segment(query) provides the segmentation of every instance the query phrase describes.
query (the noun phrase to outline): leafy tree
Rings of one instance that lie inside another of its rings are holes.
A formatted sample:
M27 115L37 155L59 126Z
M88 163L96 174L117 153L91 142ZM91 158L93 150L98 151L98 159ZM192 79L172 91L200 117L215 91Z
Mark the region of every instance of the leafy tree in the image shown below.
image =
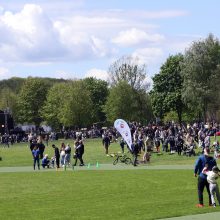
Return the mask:
M138 64L138 58L134 58L130 56L123 56L115 62L110 66L108 72L110 83L113 86L117 84L118 82L122 81L126 81L133 88L137 90L142 89L148 90L146 89L149 88L149 84L146 83L146 67L147 66Z
M72 81L70 84L68 94L69 94L67 98L64 102L64 105L62 109L62 115L60 119L63 125L67 126L71 126L75 125L79 127L86 126L87 126L92 122L91 118L92 102L89 91L87 89L84 82L81 80L77 81Z
M92 106L91 110L92 118L91 118L93 122L98 122L105 121L106 119L105 114L103 111L103 107L107 99L108 93L109 93L108 86L107 82L103 80L96 79L92 77L88 78L86 78L83 80L85 84L86 89L90 92L90 97L92 102Z
M40 112L43 107L44 102L45 102L48 89L48 85L42 79L28 78L24 83L19 94L18 99L18 116L19 122L23 123L25 122L29 123L33 123L37 126L39 126L42 121L41 113Z
M182 89L183 79L181 75L181 64L183 61L183 55L179 54L174 56L170 56L162 66L161 66L159 74L157 74L153 77L153 81L154 83L153 88L150 94L151 96L152 105L155 116L162 118L167 113L173 110L177 113L179 121L180 123L182 120L182 114L184 106L181 95Z
M17 118L18 115L17 114L18 109L17 102L17 95L9 88L5 88L1 90L0 91L0 98L1 96L0 103L0 109L3 110L7 108L9 108L10 112L13 116L13 118L16 122Z
M124 119L128 121L135 121L146 122L146 120L151 118L152 114L149 98L148 94L143 90L138 91L132 88L127 82L123 81L121 81L110 89L110 93L107 100L104 110L107 116L108 121L112 123L113 122L118 118L120 118Z
M217 105L220 91L219 87L220 79L220 45L219 40L211 34L204 40L201 40L193 43L191 47L186 51L183 65L182 72L184 80L182 93L184 102L192 109L203 115L204 120L206 120L207 113L210 107L213 109L213 105ZM219 104L217 108L219 110Z
M110 93L107 100L106 104L104 108L105 114L106 112L107 120L110 122L114 122L117 118L121 118L125 120L131 121L132 120L134 104L134 93L132 88L127 82L123 81L121 81L110 89Z
M56 83L58 84L54 84L49 90L46 99L46 101L42 109L41 113L43 118L49 126L50 125L53 129L57 129L57 130L61 127L62 123L61 124L61 119L63 115L63 109L65 101L70 99L69 98L70 94L69 95L70 88L70 84L66 83Z

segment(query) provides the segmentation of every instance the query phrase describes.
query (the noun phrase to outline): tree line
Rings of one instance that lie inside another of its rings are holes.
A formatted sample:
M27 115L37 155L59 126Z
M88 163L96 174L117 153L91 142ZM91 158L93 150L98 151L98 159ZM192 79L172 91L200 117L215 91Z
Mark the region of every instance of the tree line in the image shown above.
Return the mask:
M128 121L138 121L144 123L155 120L155 118L162 120L177 120L180 122L185 121L215 119L219 118L220 106L220 41L211 34L205 39L192 42L190 47L186 49L184 54L170 55L160 69L159 73L154 75L152 87L146 79L147 76L146 65L140 64L139 60L130 56L126 56L122 57L110 65L108 70L109 80L107 81L92 78L88 78L76 80L69 80L45 78L37 78L29 77L25 79L21 78L14 78L0 81L0 109L10 108L16 123L32 123L38 126L45 124L52 126L55 130L63 126L70 127L74 126L79 127L84 127L96 122L108 122L112 124L116 118L122 118Z

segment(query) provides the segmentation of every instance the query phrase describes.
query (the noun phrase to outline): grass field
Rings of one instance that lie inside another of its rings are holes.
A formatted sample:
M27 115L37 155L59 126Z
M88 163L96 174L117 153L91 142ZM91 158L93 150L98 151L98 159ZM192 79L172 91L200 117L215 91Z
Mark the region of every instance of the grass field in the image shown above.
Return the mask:
M0 173L0 219L8 220L63 219L78 219L82 220L99 219L135 219L139 220L156 219L202 213L220 211L220 206L215 209L211 207L207 207L208 201L206 191L204 194L205 208L199 209L194 206L197 202L197 178L193 178L193 170L141 170L137 168L137 170L98 170L70 171L64 172L61 170L57 172L38 172ZM0 163L0 167L31 166L32 162L31 152L26 144L18 144L8 148L0 148L0 155L3 159ZM101 164L112 164L113 158L105 156L103 146L102 148L101 139L85 141L85 162L94 164L98 161ZM153 152L150 166L159 165L193 165L197 157L190 157L165 154L158 156ZM110 153L119 152L120 148L118 143L111 144ZM53 150L50 143L45 152L52 156ZM63 140L55 142L58 147ZM69 143L73 145L70 140L64 142Z
M71 172L27 173L9 173L1 174L0 192L1 198L0 208L1 212L1 219L27 220L32 219L121 219L155 219L169 217L216 211L220 211L220 208L213 209L209 207L202 209L194 208L197 201L196 188L196 178L193 178L191 171L162 171L136 170L134 171L91 171ZM205 201L207 205L207 199L205 196Z
M32 165L32 157L31 152L27 143L23 143L21 144L16 144L9 148L4 148L0 144L0 156L4 159L0 162L0 166L28 166ZM85 150L84 159L86 163L93 163L93 164L97 162L110 164L113 160L113 158L105 156L104 150L101 139L87 139L85 142ZM162 153L164 154L159 156L155 153L153 153L151 159L151 165L161 165L166 164L164 165L181 164L191 164L193 165L195 161L195 157L178 156L177 154L173 155L169 155L168 153ZM54 152L51 146L52 143L56 144L59 148L62 142L66 143L70 143L71 147L73 147L73 140L60 140L54 142L49 142L49 146L45 148L45 153L49 154L49 156L53 156ZM109 152L112 153L117 153L120 149L119 143L113 143L110 145Z

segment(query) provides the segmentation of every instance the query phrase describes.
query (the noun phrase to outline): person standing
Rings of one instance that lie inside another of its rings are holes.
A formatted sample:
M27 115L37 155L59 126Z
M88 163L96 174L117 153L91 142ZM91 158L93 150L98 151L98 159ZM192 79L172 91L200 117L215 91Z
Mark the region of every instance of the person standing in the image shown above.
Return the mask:
M80 166L84 166L84 163L82 157L84 153L84 145L81 139L80 141L76 142L75 145L75 161L74 165L75 167L79 158L80 161Z
M139 151L139 149L138 145L137 140L134 140L134 141L131 146L132 150L132 152L134 160L133 165L136 166L137 166L137 159Z
M61 167L60 166L60 153L58 147L56 147L53 143L52 147L54 148L54 152L56 163L57 168Z
M39 140L37 146L38 144L38 148L40 152L40 159L43 159L44 149L45 151L45 146L42 141L43 140Z
M204 207L203 198L203 192L205 187L206 187L209 199L209 203L210 207L212 205L211 196L209 188L209 184L207 180L207 176L202 172L204 168L206 165L207 163L207 168L208 170L212 170L213 167L216 166L216 160L212 157L209 155L210 151L210 149L205 147L204 152L197 160L195 164L194 172L194 176L197 177L198 174L198 182L197 186L198 188L198 192L199 204L197 204L197 207Z
M110 145L110 139L108 135L106 134L103 139L102 141L103 145L105 148L106 157L107 156L109 156L108 151L108 149Z
M71 148L69 144L67 144L65 148L65 155L64 162L65 166L66 166L70 165L71 153Z
M38 166L38 170L40 170L40 152L37 146L35 146L33 150L32 149L32 153L34 162L33 166L35 171L36 162Z

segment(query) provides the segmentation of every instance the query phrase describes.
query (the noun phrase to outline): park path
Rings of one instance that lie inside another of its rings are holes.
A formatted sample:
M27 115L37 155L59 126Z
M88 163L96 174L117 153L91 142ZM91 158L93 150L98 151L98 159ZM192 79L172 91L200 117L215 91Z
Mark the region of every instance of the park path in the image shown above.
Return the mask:
M181 170L191 170L189 169L193 170L193 166L189 165L146 165L142 165L135 167L131 165L117 164L118 165L106 164L89 164L91 165L82 166L84 167L75 166L74 169L71 167L67 167L66 171L74 171L93 170ZM43 169L34 171L32 166L25 166L21 167L0 167L0 173L11 172L52 172L57 170L55 169ZM63 167L58 170L63 171L64 171Z
M162 220L219 220L220 218L220 212L214 212L210 213L201 214L193 215L185 216L177 217L163 219L159 219Z

